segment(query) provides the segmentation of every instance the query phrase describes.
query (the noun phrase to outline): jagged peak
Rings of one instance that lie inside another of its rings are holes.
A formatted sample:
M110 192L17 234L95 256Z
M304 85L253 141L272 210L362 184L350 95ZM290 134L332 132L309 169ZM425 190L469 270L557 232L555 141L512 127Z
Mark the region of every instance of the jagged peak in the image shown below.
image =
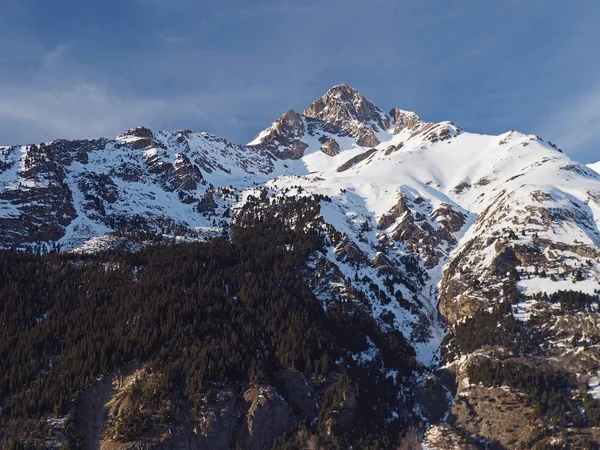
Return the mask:
M262 144L266 141L275 136L284 136L289 138L294 137L299 137L304 131L304 125L303 116L298 113L294 110L290 109L281 116L267 128L256 135L254 139L247 144L249 146L256 146Z
M123 133L116 137L116 140L129 145L138 150L152 146L153 142L154 136L153 132L148 128L140 126L140 127L131 128Z
M416 113L412 111L406 110L399 108L394 108L390 110L388 114L392 117L396 117L401 116L406 118L410 118L422 121L422 118Z
M292 109L290 109L284 113L279 119L279 120L294 119L300 119L301 117L301 115L294 110Z
M335 115L337 119L354 119L362 122L375 120L376 122L384 114L382 110L371 102L361 93L346 83L343 83L330 88L323 96L312 103L308 108L304 110L303 114L308 117L329 121L331 112Z
M377 132L389 129L391 120L382 110L367 99L363 95L348 84L344 83L331 88L320 98L315 101L303 112L304 116L322 121L338 127L353 135L360 146L376 146L380 142L376 136Z
M281 117L277 119L271 127L275 127L280 128L284 125L292 128L296 130L303 128L303 116L294 110L290 109L284 113Z
M394 124L394 129L393 133L396 134L400 132L405 129L411 130L411 131L424 124L424 122L419 115L411 111L403 110L398 108L394 108L388 113L391 118Z
M359 97L365 98L359 91L355 89L347 83L343 83L336 85L329 89L322 97L329 97L333 96L340 97L346 96Z
M134 127L127 130L116 137L117 140L122 140L126 138L132 137L141 138L153 138L153 132L149 128L142 126L137 126L139 127Z

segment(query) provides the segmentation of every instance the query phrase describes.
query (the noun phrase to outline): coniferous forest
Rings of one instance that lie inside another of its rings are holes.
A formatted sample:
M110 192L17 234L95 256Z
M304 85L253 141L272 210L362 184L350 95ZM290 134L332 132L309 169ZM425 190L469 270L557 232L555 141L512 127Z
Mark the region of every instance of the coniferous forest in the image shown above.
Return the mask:
M146 364L149 371L156 374L155 396L184 398L198 409L211 389L221 386L238 386L253 381L270 382L281 368L293 368L311 377L333 380L324 395L317 422L302 425L318 434L322 444L341 449L352 443L379 448L395 446L408 425L401 419L389 420L377 407L398 407L398 391L416 367L414 352L399 332L383 332L369 315L349 305L334 304L326 311L308 287L304 274L306 260L323 249L326 237L319 229L319 198L308 197L271 202L265 198L250 199L230 231L232 238L200 243L151 246L135 253L116 249L93 254L49 254L41 256L9 251L0 251L0 377L1 427L16 421L43 422L43 418L69 416L79 395L98 380L133 361ZM358 407L362 414L354 416L350 425L331 431L330 412L338 408L344 385L359 385ZM388 350L381 357L385 366L398 372L395 378L382 376L375 365L357 364L351 355L368 349L367 338ZM72 429L69 435L71 446L81 445L81 437ZM278 440L278 449L293 445L294 438ZM402 400L410 406L410 395Z

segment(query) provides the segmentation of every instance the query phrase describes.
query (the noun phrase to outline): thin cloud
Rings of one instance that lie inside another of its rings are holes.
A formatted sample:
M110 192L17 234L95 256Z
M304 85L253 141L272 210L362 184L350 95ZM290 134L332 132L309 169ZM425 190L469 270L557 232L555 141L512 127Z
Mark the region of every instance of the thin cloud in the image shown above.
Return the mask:
M568 153L574 156L583 156L594 161L585 162L595 162L600 159L600 154L592 155L591 150L600 149L600 80L591 88L575 99L564 106L558 108L546 125L542 127L545 135L551 136L553 141L567 149Z
M178 44L182 44L186 43L186 40L181 36L170 34L166 32L158 32L157 35L158 39L165 43L173 45Z
M103 86L81 83L64 89L52 88L46 90L33 88L23 89L3 86L0 90L0 121L22 124L20 130L0 130L0 135L7 134L24 135L32 136L26 141L45 140L47 136L73 138L96 137L110 135L132 121L143 123L152 117L152 111L163 106L162 102L153 100L122 98L113 94ZM16 142L5 142L10 145Z
M57 46L52 50L48 52L43 56L43 60L45 64L51 63L57 60L60 60L63 55L67 50L68 49L68 45L66 44L62 44Z

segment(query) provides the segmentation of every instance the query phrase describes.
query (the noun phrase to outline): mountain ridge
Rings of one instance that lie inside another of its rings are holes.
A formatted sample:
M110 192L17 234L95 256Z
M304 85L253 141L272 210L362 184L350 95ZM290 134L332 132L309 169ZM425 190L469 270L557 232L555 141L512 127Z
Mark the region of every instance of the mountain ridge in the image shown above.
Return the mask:
M506 395L497 393L506 382L495 365L508 361L518 370L534 361L552 372L568 371L577 381L568 386L574 394L556 393L570 413L555 411L561 422L590 402L584 394L600 370L597 294L600 290L600 175L591 168L578 163L538 136L511 131L495 136L465 132L451 122L427 123L414 113L397 109L385 113L348 85L336 85L301 113L289 110L244 147L207 133L154 131L139 126L111 139L72 141L57 140L43 145L0 147L0 239L3 246L46 252L52 250L90 252L120 246L132 251L152 245L232 236L231 229L249 219L238 214L249 206L256 207L255 216L277 215L277 204L309 198L319 199L319 219L310 223L323 235L324 249L311 255L305 278L326 312L343 304L369 315L382 330L401 332L415 352L421 372L414 382L417 393L437 390L442 399L450 396L441 419L422 398L412 413L430 426L424 438L431 448L446 448L441 435L454 443L466 433L507 448L536 438L536 428L544 424L544 414L532 412L522 423L516 423L508 408L496 411L490 423L485 422L490 407L485 398L491 392L504 405L530 405L525 388L511 387ZM373 361L386 350L374 344L356 360ZM448 374L456 378L455 393L440 381ZM591 412L581 415L581 433L585 431ZM383 365L380 373L392 377L393 370ZM488 329L491 324L499 329L498 336ZM576 301L567 293L582 292Z

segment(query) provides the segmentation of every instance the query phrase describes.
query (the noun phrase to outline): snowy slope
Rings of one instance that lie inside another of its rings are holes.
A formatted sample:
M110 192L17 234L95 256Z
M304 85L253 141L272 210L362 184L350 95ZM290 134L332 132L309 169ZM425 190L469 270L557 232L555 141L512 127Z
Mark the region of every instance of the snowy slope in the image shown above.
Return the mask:
M2 245L87 250L122 242L139 230L167 239L206 239L226 232L236 209L247 196L266 186L272 196L322 194L332 199L322 205L323 218L350 242L352 258L342 244L332 244L326 259L338 269L329 291L320 293L325 304L342 286L356 284L355 279L370 280L359 287L370 300L373 315L389 326L399 328L416 346L421 362L434 363L444 331L438 316L438 306L451 323L497 293L505 275L496 273L499 252L517 247L518 271L529 274L518 282L525 294L569 288L592 292L600 286L600 270L596 258L600 244L600 174L573 161L539 137L511 131L495 137L464 132L451 122L427 123L413 113L397 109L385 113L345 84L333 88L303 113L289 111L244 147L212 135L188 131L154 132L144 128L131 129L112 140L84 141L54 141L42 146L0 147L0 220ZM370 282L391 296L397 295L406 301L389 303L369 287ZM537 265L557 275L557 281L535 276ZM573 281L571 268L583 266L583 280ZM461 290L461 305L455 304L457 290ZM458 270L459 266L471 268L467 275Z
M587 167L591 168L593 170L598 173L600 173L600 162L596 162L596 163L587 164Z
M414 212L420 214L435 230L441 226L432 216L444 205L465 216L464 226L452 233L456 242L450 239L436 264L426 264L423 256L428 246L408 245L400 240L386 254L401 268L400 257L407 254L417 255L427 275L425 283L412 291L419 291L431 322L430 338L436 340L443 334L436 320L438 289L447 290L456 280L449 278L441 285L444 268L458 254L462 262L476 268L479 282L490 281L486 276L497 255L495 245L507 229L515 231L520 246L539 247L538 241L547 248L556 243L554 251L545 251L544 268L562 274L566 266L578 266L586 261L585 280L574 282L569 272L555 282L537 277L522 280L519 285L526 294L544 291L550 293L563 289L575 289L592 293L600 287L600 265L580 254L594 256L600 243L599 222L600 177L543 142L538 137L509 132L499 136L489 136L458 132L447 122L436 127L453 130L455 137L435 142L408 133L390 134L368 158L339 173L336 168L367 149L354 146L341 151L339 155L326 157L309 144L306 156L290 164L307 167L311 176L278 176L268 183L269 188L280 192L301 185L303 192L329 195L335 200L323 210L323 217L338 230L350 236L370 262L376 257L384 236L393 241L394 232L404 217L399 217L384 229L377 230L377 221L395 206L401 193L413 201ZM408 335L423 318L396 309L397 326ZM426 349L436 347L435 342L427 341L417 345L422 360L429 363L432 355ZM465 257L460 253L469 243L490 242ZM360 279L365 273L372 279L377 279L377 269L362 269L357 273ZM346 276L350 279L356 272L345 266ZM399 285L405 297L411 296L411 290ZM518 270L534 272L535 267L525 265ZM401 149L387 153L387 149L403 144ZM364 222L370 224L371 231L364 231ZM377 315L383 309L381 305L373 312Z
M428 123L412 112L394 108L386 113L347 85L338 85L310 105L302 114L289 110L244 147L207 133L152 131L145 128L131 129L113 139L74 141L59 140L40 145L0 147L0 246L42 251L59 250L91 251L119 244L134 249L141 245L226 236L239 208L252 195L265 194L274 204L280 196L324 195L320 210L327 248L309 261L308 282L326 309L338 302L368 311L383 329L400 330L416 351L418 360L425 366L438 367L443 337L480 311L490 312L507 300L507 285L518 293L505 313L532 334L541 330L544 339L538 347L545 364L572 372L586 391L597 397L600 353L600 316L597 303L583 311L562 311L560 305L533 295L577 290L596 297L600 291L600 163L582 166L539 137L511 131L495 136L468 133L450 122ZM494 346L458 355L443 367L457 375L458 399L469 396L473 388L465 374L465 367L481 358L518 357ZM375 359L381 350L372 346L354 359ZM482 433L493 440L508 438L499 419L500 434ZM469 415L458 419L465 429L479 422ZM427 422L424 405L415 405L415 412ZM421 386L434 372L423 369ZM385 375L395 377L394 370L380 368ZM456 402L453 412L460 415L461 402ZM524 421L522 432L535 427Z

